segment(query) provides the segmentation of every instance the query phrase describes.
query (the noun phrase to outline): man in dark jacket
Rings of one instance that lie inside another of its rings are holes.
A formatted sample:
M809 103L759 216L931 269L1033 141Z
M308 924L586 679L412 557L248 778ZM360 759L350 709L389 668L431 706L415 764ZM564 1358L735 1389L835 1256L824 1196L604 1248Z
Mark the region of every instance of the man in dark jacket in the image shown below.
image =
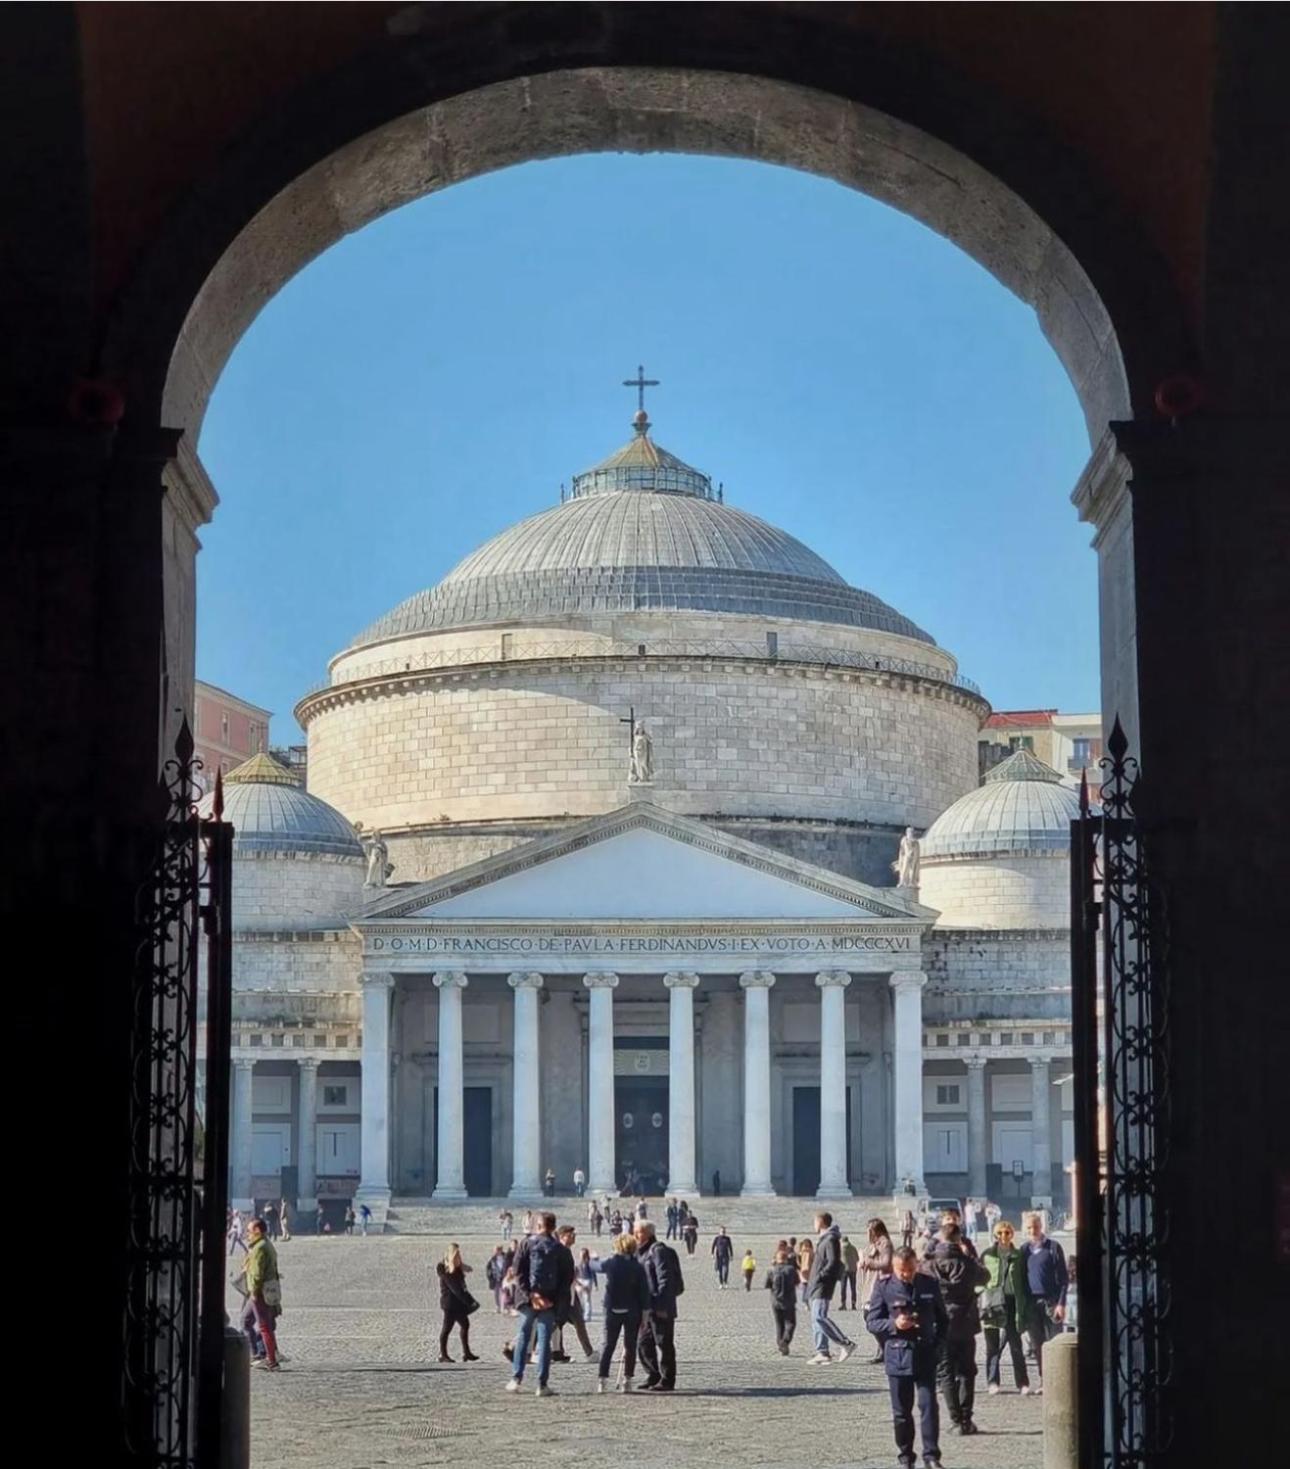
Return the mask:
M711 1252L713 1257L720 1289L727 1289L729 1272L734 1246L723 1225L713 1237L711 1243Z
M571 1290L566 1304L557 1311L556 1323L557 1329L556 1338L557 1346L552 1355L554 1361L571 1361L564 1349L563 1327L572 1324L587 1361L594 1360L597 1356L586 1329L584 1310L578 1291ZM576 1231L573 1225L564 1225L557 1230L557 1237L561 1246L568 1254L568 1268L576 1277L576 1259L573 1252L576 1241Z
M894 1431L899 1463L909 1469L915 1464L913 1410L917 1395L924 1461L929 1468L940 1465L938 1406L936 1396L936 1372L939 1344L946 1334L948 1319L939 1284L932 1276L918 1272L916 1251L904 1246L893 1253L893 1274L879 1279L872 1289L865 1325L882 1345L891 1398Z
M572 1293L574 1274L572 1254L555 1239L556 1215L544 1212L539 1218L539 1232L521 1241L513 1263L515 1301L521 1320L512 1354L512 1377L507 1386L507 1391L516 1392L520 1390L533 1334L536 1329L539 1379L536 1395L542 1398L553 1394L548 1384L551 1356L551 1335L557 1316L567 1308Z
M680 1263L676 1252L664 1242L657 1240L654 1225L648 1221L638 1221L634 1231L640 1260L645 1270L650 1292L650 1306L642 1320L639 1335L639 1356L647 1374L641 1390L672 1391L675 1387L677 1369L674 1336L676 1313L676 1299L683 1289Z
M976 1335L981 1331L976 1289L989 1283L988 1271L964 1250L960 1227L947 1219L929 1250L925 1269L939 1281L948 1321L946 1332L939 1345L937 1377L950 1418L960 1434L966 1436L980 1432L973 1420L976 1367Z
M1028 1324L1028 1334L1036 1365L1039 1383L1035 1391L1042 1391L1043 1349L1045 1342L1061 1331L1065 1318L1069 1274L1063 1248L1045 1234L1043 1216L1036 1212L1025 1217L1027 1237L1021 1248L1032 1303Z
M676 1199L669 1199L665 1210L666 1229L665 1238L669 1240L677 1237L679 1232L679 1208Z
M600 1359L597 1392L606 1392L610 1368L620 1335L624 1341L624 1370L618 1391L632 1392L640 1327L651 1303L649 1282L644 1267L637 1258L637 1242L634 1236L618 1235L614 1243L614 1254L601 1264L600 1271L604 1287L603 1304L605 1335Z
M807 1298L810 1304L815 1354L809 1361L809 1365L829 1365L835 1360L830 1354L829 1346L830 1340L838 1346L837 1362L845 1361L856 1349L856 1345L829 1316L829 1309L833 1294L845 1271L842 1255L840 1231L827 1211L814 1217L817 1236L807 1287Z

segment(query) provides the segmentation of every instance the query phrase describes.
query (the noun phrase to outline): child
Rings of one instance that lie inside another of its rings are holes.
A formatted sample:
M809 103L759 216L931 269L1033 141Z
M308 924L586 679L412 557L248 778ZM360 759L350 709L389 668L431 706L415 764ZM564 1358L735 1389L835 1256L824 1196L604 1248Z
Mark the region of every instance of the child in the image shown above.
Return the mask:
M774 1262L765 1279L765 1287L772 1292L772 1311L776 1329L776 1346L781 1355L788 1356L796 1324L796 1294L799 1278L797 1269L787 1248L782 1243L775 1253Z
M752 1251L748 1249L745 1253L741 1266L745 1283L745 1290L750 1292L754 1273L757 1267Z

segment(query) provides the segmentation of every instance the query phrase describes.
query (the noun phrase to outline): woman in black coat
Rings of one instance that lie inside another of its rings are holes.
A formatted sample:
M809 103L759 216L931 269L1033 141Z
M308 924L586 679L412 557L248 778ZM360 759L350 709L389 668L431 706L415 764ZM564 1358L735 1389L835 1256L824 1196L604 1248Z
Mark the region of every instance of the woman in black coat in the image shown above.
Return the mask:
M469 1349L469 1315L479 1305L466 1285L466 1275L470 1268L464 1265L459 1246L454 1243L449 1246L444 1258L436 1266L440 1289L440 1302L443 1315L440 1333L440 1363L450 1363L454 1361L448 1353L449 1336L454 1325L459 1328L464 1362L480 1360Z

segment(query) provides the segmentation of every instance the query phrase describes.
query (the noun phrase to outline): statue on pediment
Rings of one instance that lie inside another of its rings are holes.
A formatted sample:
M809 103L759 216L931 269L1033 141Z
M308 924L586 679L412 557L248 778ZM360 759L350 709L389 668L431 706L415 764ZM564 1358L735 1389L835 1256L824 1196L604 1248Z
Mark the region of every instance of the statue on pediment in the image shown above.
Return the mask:
M920 843L912 827L907 827L901 840L897 859L891 865L897 876L897 888L918 890L920 875Z
M389 860L388 846L379 829L374 830L360 836L366 860L366 868L364 882L365 888L383 889L386 885L387 880L394 870L394 865Z

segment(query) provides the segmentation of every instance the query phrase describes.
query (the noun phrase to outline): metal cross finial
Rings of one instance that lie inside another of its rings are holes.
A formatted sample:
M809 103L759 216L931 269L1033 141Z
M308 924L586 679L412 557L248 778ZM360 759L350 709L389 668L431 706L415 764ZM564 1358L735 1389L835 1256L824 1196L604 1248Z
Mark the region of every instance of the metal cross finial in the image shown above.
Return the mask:
M638 388L638 411L643 412L645 408L644 399L644 391L646 387L660 385L659 380L644 379L644 371L643 366L638 366L638 377L633 380L624 380L622 386Z

